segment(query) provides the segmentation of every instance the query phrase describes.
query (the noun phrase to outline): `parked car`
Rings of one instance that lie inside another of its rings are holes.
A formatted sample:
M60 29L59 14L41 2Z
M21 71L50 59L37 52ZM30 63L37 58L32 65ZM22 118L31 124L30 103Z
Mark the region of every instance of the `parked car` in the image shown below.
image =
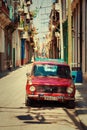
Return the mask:
M33 62L31 73L27 73L26 93L25 104L27 106L31 105L33 101L53 101L57 102L66 103L68 107L73 108L75 107L75 91L76 91L74 83L71 76L71 73L69 65L64 62L60 60L59 61L54 59L48 59L44 60L44 59L42 60Z

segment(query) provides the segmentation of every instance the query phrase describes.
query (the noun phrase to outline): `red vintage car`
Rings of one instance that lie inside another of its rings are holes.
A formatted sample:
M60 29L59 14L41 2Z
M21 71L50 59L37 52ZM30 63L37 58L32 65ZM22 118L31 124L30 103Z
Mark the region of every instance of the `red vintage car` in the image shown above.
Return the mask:
M64 62L57 61L52 59L52 60L35 61L33 64L31 73L27 73L26 93L25 104L27 106L31 105L31 103L38 100L41 101L51 101L62 102L66 103L68 107L73 108L75 107L75 87L74 83L72 79L69 65Z

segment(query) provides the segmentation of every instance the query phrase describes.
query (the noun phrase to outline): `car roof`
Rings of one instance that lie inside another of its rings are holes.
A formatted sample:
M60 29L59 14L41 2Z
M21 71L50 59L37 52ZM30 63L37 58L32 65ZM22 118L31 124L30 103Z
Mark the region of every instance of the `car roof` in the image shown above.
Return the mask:
M37 57L36 56L35 61L52 61L50 62L54 61L59 62L64 62L64 60L63 59L59 59L47 58L41 58Z
M37 58L35 62L34 60L34 64L46 64L59 65L70 66L65 62L63 61L65 60L59 59L53 59L45 58L41 59L43 58L38 58L38 60Z
M61 63L48 61L35 61L34 64L49 64L56 65L60 65L69 66L69 65L65 63Z

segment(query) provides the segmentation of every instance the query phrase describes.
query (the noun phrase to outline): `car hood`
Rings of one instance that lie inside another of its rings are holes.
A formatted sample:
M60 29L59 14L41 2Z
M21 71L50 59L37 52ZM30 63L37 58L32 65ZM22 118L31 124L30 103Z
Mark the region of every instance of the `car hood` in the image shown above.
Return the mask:
M55 77L57 78L51 77L32 77L31 80L32 84L43 85L58 85L67 86L71 84L72 80L70 79L61 78L57 77L59 78Z

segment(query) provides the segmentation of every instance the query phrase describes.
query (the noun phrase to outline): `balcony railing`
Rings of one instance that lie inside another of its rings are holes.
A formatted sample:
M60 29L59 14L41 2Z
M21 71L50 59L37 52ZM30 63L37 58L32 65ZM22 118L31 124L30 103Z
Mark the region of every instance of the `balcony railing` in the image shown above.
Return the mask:
M0 0L0 7L1 13L2 11L5 15L9 16L9 9L6 1L5 3L3 0Z

